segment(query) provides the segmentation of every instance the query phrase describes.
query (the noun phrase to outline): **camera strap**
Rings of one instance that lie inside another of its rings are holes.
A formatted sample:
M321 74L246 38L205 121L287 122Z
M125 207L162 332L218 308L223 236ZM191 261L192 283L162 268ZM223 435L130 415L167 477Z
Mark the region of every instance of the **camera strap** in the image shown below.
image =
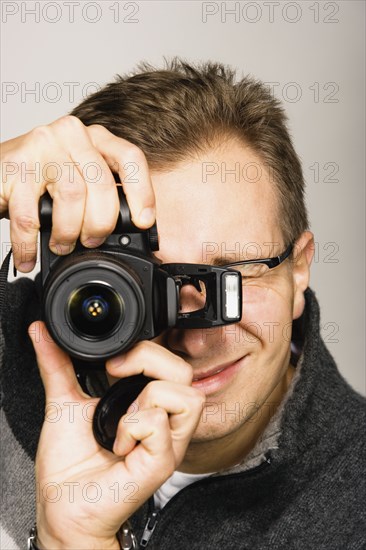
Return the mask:
M5 297L6 285L7 281L11 255L12 253L12 249L10 249L3 262L0 269L0 321L2 318L4 305L5 303ZM14 276L16 276L16 269L14 266Z

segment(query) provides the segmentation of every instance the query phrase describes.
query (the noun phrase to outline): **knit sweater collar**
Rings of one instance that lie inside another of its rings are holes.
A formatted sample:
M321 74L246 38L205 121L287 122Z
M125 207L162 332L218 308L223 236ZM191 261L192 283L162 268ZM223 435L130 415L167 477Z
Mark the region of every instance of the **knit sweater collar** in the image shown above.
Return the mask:
M329 437L334 424L334 415L336 410L333 403L329 403L329 393L328 389L331 385L333 396L337 394L337 387L342 393L344 381L339 372L332 356L326 347L320 334L320 312L318 303L314 293L309 287L305 292L305 299L306 303L303 315L293 323L293 332L295 339L303 340L301 357L296 367L296 371L284 398L267 429L258 443L260 444L267 440L268 446L264 445L264 451L270 451L273 460L278 464L288 464L296 460L299 454L308 453L323 436ZM277 432L276 437L272 435Z

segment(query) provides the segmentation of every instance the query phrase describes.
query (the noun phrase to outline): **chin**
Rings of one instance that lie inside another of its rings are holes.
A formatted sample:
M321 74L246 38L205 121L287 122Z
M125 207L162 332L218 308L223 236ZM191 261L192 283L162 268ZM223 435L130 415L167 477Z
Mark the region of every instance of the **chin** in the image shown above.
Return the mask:
M232 407L233 412L235 409L235 414L230 414L227 412L228 417L225 421L224 412L222 416L220 408L216 414L210 414L213 410L217 410L217 404L212 402L206 403L209 407L206 412L206 405L202 413L202 417L191 439L192 443L206 442L223 438L237 431L246 421L243 417L240 410L239 403L235 406ZM228 406L228 410L230 410L231 406Z

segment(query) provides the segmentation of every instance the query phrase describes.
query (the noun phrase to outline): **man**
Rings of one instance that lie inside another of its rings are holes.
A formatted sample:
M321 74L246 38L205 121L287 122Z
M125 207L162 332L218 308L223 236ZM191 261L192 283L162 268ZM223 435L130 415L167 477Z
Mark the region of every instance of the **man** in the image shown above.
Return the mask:
M210 62L195 67L176 59L163 71L143 64L134 75L116 80L86 100L68 116L3 144L2 157L4 168L21 161L47 166L47 178L22 180L16 173L2 182L1 215L9 215L15 265L25 273L34 267L38 222L38 200L47 188L54 200L51 248L58 254L70 254L78 237L86 247L98 247L113 230L118 216L118 201L112 170L120 175L135 224L142 229L151 226L156 216L161 244L156 256L165 262L210 263L222 265L256 259L279 258L276 268L261 263L233 265L243 274L243 315L239 324L207 330L168 329L152 341L141 341L129 351L106 362L105 388L119 379L141 372L156 379L146 386L120 422L113 453L99 447L92 434L90 416L99 399L93 391L96 381L90 376L90 397L78 384L70 358L51 339L39 317L40 281L20 280L8 286L2 326L6 359L2 370L6 456L5 512L4 519L7 541L25 541L25 522L36 521L38 534L31 543L41 549L110 549L144 547L159 549L251 548L364 548L365 527L363 466L365 455L365 400L344 381L320 336L318 303L308 284L314 241L308 226L301 166L290 140L282 108L261 83L247 77L236 83L233 70ZM188 284L181 292L182 311L191 311L203 304L200 292ZM31 470L36 448L36 484L33 496ZM94 181L83 167L95 165L100 173ZM71 179L70 173L55 166L78 166ZM14 475L20 475L14 495ZM45 389L44 404L39 372ZM39 441L45 403L46 413Z

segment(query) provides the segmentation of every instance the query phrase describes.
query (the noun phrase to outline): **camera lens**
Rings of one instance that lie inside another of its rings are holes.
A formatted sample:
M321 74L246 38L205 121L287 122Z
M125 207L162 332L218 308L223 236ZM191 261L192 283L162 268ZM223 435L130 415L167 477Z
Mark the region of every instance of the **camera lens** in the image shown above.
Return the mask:
M64 259L46 281L43 299L43 314L50 333L58 344L72 357L79 360L99 363L131 347L140 334L146 318L146 300L143 290L143 285L138 273L126 263L105 253L87 252Z
M125 305L123 300L120 295L116 293L114 289L107 285L102 283L89 283L78 288L73 291L66 303L66 314L73 328L81 335L88 338L102 338L106 337L115 331L120 325L124 315Z

